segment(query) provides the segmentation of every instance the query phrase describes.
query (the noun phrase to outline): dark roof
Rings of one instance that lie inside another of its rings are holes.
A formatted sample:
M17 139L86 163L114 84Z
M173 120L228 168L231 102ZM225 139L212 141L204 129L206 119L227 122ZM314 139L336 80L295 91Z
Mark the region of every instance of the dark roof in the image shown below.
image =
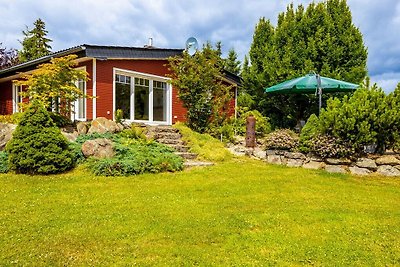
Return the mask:
M78 46L55 52L43 57L38 58L27 62L16 65L6 69L0 70L0 78L14 75L20 72L29 71L35 69L37 65L48 62L51 58L64 56L71 54L76 54L79 58L86 57L102 59L166 59L170 57L182 54L183 49L168 49L152 47L141 47L143 48L135 47L107 46L92 45L84 44Z
M227 70L224 70L224 77L228 80L235 83L240 86L241 86L242 82L242 78L239 76Z
M158 48L150 46L140 47L105 46L84 44L55 52L43 57L38 58L27 62L16 65L6 69L0 70L0 79L14 75L20 72L26 72L35 69L40 64L48 62L52 59L50 58L65 56L71 54L76 54L80 58L87 57L91 58L104 59L150 59L154 60L161 59L165 59L182 54L184 50L182 49L172 49ZM225 70L224 75L226 79L239 85L241 84L241 78L238 76L230 72Z

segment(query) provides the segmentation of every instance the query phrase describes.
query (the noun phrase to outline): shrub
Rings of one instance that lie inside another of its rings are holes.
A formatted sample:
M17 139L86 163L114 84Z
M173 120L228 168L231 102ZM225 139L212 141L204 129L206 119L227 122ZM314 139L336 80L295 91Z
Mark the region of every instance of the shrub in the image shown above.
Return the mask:
M190 146L190 151L194 153L198 154L199 158L205 160L214 161L218 162L228 160L232 158L232 154L226 149L223 143L208 134L201 134L194 131L182 123L178 123L173 126L178 129L182 135L182 139Z
M141 139L146 140L147 138L145 134L146 129L143 127L137 126L133 124L130 125L132 126L128 129L125 129L119 133L121 137L129 138L134 139Z
M266 149L286 150L293 151L297 149L299 141L299 138L297 134L291 130L287 129L279 129L267 135L265 141L265 145Z
M175 151L171 148L153 141L146 141L142 139L137 140L128 138L121 137L115 139L115 144L116 156L109 159L91 159L89 162L90 168L94 174L99 175L110 176L135 175L149 172L153 173L182 170L183 166L183 159L173 153Z
M247 118L251 115L255 117L256 121L256 136L259 137L263 137L267 134L271 132L272 128L270 123L269 122L269 118L263 116L259 111L255 110L251 110L241 114L236 123L236 128L237 134L244 135L245 135L246 131L246 124Z
M123 110L121 109L117 109L115 112L115 122L118 123L122 123L123 119Z
M317 135L320 133L319 122L319 121L318 117L314 114L312 114L305 125L304 126L301 131L299 141L299 150L302 152L307 153L309 152L313 142L312 139Z
M58 113L52 112L49 113L52 120L56 125L56 126L60 128L63 127L70 125L72 125L72 123L71 119L65 116Z
M339 138L328 135L322 135L321 134L314 136L311 140L311 144L310 151L316 155L322 158L327 158L329 157L334 158L349 157L355 155L355 149L348 143Z
M9 169L8 166L8 156L6 152L2 151L0 151L0 173L7 173Z
M9 168L20 173L37 174L47 174L63 172L72 168L75 163L73 154L66 138L61 133L60 129L56 126L43 106L35 100L24 113L18 126L13 134L13 137L7 145L6 150L9 156Z
M11 115L0 115L0 123L5 123L18 124L23 114L18 112Z

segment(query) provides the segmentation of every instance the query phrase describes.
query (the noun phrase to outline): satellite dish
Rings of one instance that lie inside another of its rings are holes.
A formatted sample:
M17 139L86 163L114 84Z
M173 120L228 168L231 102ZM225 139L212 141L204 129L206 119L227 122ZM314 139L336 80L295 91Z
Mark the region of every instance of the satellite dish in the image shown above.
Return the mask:
M196 39L197 38L191 37L187 39L186 44L186 50L188 54L192 56L197 52L198 48L198 43Z

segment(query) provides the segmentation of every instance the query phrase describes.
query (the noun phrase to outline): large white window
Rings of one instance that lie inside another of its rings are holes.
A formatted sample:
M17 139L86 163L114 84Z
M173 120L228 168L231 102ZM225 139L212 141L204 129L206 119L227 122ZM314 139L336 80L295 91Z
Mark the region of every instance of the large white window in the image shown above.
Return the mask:
M79 98L73 103L72 108L71 120L86 120L86 98ZM83 95L86 95L86 81L84 80L80 80L76 82L75 83L76 87L80 90Z
M114 69L114 112L119 109L123 111L123 118L132 121L159 124L171 124L171 90L171 86L167 82L168 78L130 71Z
M22 91L22 86L20 85L13 84L12 90L13 102L13 113L20 112L20 105L23 101L23 97L20 95Z

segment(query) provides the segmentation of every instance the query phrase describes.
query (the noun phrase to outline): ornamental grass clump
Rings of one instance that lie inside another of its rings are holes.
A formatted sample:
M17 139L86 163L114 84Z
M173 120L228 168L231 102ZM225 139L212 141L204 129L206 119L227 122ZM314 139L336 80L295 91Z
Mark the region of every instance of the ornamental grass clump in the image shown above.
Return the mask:
M297 150L297 149L299 142L299 138L297 134L291 130L287 129L279 129L267 135L265 139L265 145L266 149L275 150L286 150L293 151Z
M14 133L12 138L5 148L9 158L9 168L19 173L34 174L51 174L63 172L69 170L75 166L75 158L67 140L62 134L60 130L55 124L46 110L40 102L34 101L24 113Z

